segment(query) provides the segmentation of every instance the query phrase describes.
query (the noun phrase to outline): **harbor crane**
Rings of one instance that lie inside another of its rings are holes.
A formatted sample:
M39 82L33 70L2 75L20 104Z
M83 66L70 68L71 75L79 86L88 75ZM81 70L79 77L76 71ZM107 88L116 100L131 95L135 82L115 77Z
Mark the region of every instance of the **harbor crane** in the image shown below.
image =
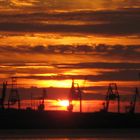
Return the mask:
M109 104L111 100L113 101L117 100L118 106L118 113L120 113L120 96L118 91L117 84L115 83L110 83L108 87L108 88L105 99L105 103L103 103L103 107L104 106L102 110L101 108L101 112L108 112L109 108Z
M8 108L10 108L10 106L15 105L17 102L18 106L18 109L20 109L20 98L17 86L17 77L11 77L12 83L11 82L12 87L11 88L9 97L8 102Z
M38 109L39 111L43 111L45 108L45 100L46 96L47 92L46 94L46 89L44 87L43 91L41 99L40 97L41 101L39 105L38 104Z
M0 99L0 109L4 109L5 108L4 105L6 95L7 85L7 81L5 82L3 82L2 89L2 95Z
M132 97L132 99L129 106L126 106L126 113L129 113L134 114L135 112L137 100L138 97L140 97L139 93L138 88L135 88L135 93Z
M74 82L74 80L72 80L72 84L69 95L69 105L67 109L70 113L71 111L72 113L73 107L72 101L75 99L76 101L78 99L80 103L80 112L82 112L82 92L79 86L79 84Z

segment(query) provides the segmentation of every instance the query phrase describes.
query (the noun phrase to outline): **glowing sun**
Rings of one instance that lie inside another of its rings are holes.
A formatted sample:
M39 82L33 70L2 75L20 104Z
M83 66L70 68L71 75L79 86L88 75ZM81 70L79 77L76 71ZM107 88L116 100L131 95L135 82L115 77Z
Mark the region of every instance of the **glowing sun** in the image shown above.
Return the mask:
M69 106L69 101L67 100L60 100L58 101L60 106L66 107Z

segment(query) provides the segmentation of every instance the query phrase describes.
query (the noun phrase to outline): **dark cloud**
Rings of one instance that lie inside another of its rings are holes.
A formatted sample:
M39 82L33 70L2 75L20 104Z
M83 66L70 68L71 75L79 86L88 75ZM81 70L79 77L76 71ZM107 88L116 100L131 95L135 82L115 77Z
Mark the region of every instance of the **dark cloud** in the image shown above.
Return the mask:
M30 68L26 67L20 68L16 67L12 68L13 67L1 68L0 66L0 73L3 74L8 74L13 75L17 73L20 74L49 74L47 73L52 74L56 73L55 74L57 73L58 75L60 72L60 74L64 72L65 72L65 70L59 69L50 69L43 67L45 68Z
M22 13L18 13L8 14L0 13L1 22L3 21L7 21L14 22L14 21L18 22L25 21L23 22L32 21L46 21L50 22L51 21L83 21L87 22L89 21L94 23L95 21L106 22L127 22L124 20L130 21L132 20L139 21L140 8L131 8L127 9L109 10L100 11L86 10L63 12L47 12L49 13L42 12ZM16 19L21 19L19 20Z
M130 8L135 7L139 7L140 3L140 1L138 0L106 0L108 1L103 1L103 3L104 7L109 7L107 8L111 7L110 8L112 7L117 8L124 8L129 7Z
M89 0L52 0L18 0L1 0L0 2L3 7L4 8L8 6L12 8L13 10L18 8L22 10L22 9L26 9L26 10L30 11L30 8L32 8L32 10L39 10L37 9L44 10L42 9L49 10L70 10L87 9L113 9L117 8L132 7L138 7L140 3L139 0L105 0L93 0L95 1Z
M85 69L92 70L96 69L99 75L103 73L101 72L107 72L103 70L109 70L109 71L111 74L110 70L113 70L113 72L124 71L132 71L133 74L133 71L139 71L140 69L140 63L110 63L96 62L90 63L86 62L88 63L84 63L68 64L53 64L49 66L44 64L36 63L35 65L25 64L27 65L21 64L16 64L16 63L12 65L2 64L2 66L0 66L0 73L3 74L10 74L16 72L16 73L27 74L40 74L53 73L62 74L67 71L74 69ZM60 75L56 77L61 77L61 75ZM68 79L69 77L68 75L68 77L66 76ZM85 75L82 76L85 77ZM89 75L88 77L90 77ZM50 67L52 68L49 68ZM63 75L62 76L63 78Z
M0 0L0 33L1 31L0 39L7 39L11 34L18 38L19 34L22 38L26 34L32 34L36 36L34 33L43 33L45 34L50 33L66 35L84 36L89 35L98 35L101 37L123 36L128 37L135 37L137 40L140 36L140 1L138 0L88 0L21 0L23 1L18 0L14 2L13 0ZM140 45L131 45L127 46L123 45L115 45L111 46L105 44L93 45L52 45L46 46L42 45L38 46L23 46L0 46L0 67L0 75L1 73L0 82L4 81L6 76L17 74L20 78L27 79L27 84L31 84L28 80L60 80L60 82L64 80L75 79L82 80L86 78L89 82L99 82L106 81L110 82L115 81L123 81L127 86L127 82L131 82L135 83L138 79L138 73L140 73ZM87 88L89 94L85 98L89 99L94 91L99 89L99 87L95 87L93 83L93 86ZM74 70L79 71L72 74L63 74L66 73L70 73ZM52 76L45 76L42 74L52 74ZM102 87L102 91L104 92L105 87ZM136 63L127 63L127 61L132 62ZM6 12L6 8L10 10ZM30 64L28 62L36 62ZM62 10L61 12L56 11L58 10ZM96 93L96 98L99 96ZM10 62L5 64L4 62ZM12 63L17 62L19 63Z
M117 70L122 69L127 69L131 70L136 69L140 69L140 63L109 63L105 62L107 63L103 62L94 62L92 63L85 63L71 64L62 64L54 65L58 68L63 68L67 69L66 68L70 69L71 68L80 69L85 68L83 69L87 68L91 68L104 69L119 69Z
M98 45L79 45L75 46L71 45L57 45L41 46L43 45L31 47L23 46L11 47L13 46L1 46L0 49L1 54L5 54L9 53L12 54L12 53L19 54L41 54L45 55L50 54L77 54L93 56L97 56L109 58L111 57L113 58L117 58L128 59L130 56L132 60L139 60L140 56L140 46L138 45L112 45L100 44Z
M81 34L90 34L107 35L111 36L114 35L118 36L125 35L140 35L140 27L139 29L140 21L140 9L126 9L128 10L107 11L82 11L76 12L56 13L37 13L25 14L5 15L0 15L1 22L0 23L0 31L17 32L35 32L52 33Z
M139 25L140 23L138 23L134 22L136 23L121 24L109 23L97 25L64 25L57 24L53 25L51 24L44 25L46 24L42 24L20 23L0 23L0 29L1 31L12 32L32 32L49 33L55 33L80 34L92 34L112 36L119 36L136 35L140 35L140 30Z
M92 82L107 81L137 81L139 77L138 76L138 75L140 71L140 70L117 70L119 71L107 72L101 72L100 74L96 75L65 75L61 74L63 75L49 76L36 76L32 75L28 76L22 76L18 78L22 78L29 79L44 80L66 80L73 79L84 80L86 76L86 78L87 80Z

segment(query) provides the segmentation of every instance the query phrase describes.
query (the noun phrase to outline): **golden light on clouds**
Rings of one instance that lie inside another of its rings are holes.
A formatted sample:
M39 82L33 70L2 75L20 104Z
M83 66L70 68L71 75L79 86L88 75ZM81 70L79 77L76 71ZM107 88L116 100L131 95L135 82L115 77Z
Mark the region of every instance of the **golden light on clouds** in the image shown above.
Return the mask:
M28 47L40 45L46 45L44 46L53 45L61 44L68 45L79 45L86 44L90 45L99 44L103 44L105 43L111 45L117 44L128 45L135 44L139 45L139 39L136 37L131 36L129 37L107 37L93 36L69 36L53 34L42 34L42 36L37 35L31 36L31 35L15 36L9 36L1 37L0 40L0 45L3 46L28 46Z
M60 87L63 88L61 87L66 88L70 88L72 83L72 82L71 78L70 80L46 80L38 81L38 85L44 87ZM79 85L83 85L83 80L75 80L76 83L79 83Z
M87 87L90 87L107 86L109 82L118 82L119 85L128 86L137 84L137 74L139 70L140 42L139 38L140 36L140 1L138 0L93 0L6 0L0 0L0 79L1 83L5 79L13 75L16 75L22 79L19 79L20 86L27 87L35 86L40 87L49 87L70 88L71 86L72 78L75 78L75 82L79 83L82 87L86 76L87 78Z
M44 11L66 11L81 10L102 10L107 9L111 10L125 8L138 8L140 7L140 3L139 0L134 0L136 1L130 0L106 0L93 0L95 1L89 0L52 0L54 1L48 0L1 0L0 2L1 6L1 10L3 11L7 11L12 10L12 11L17 10L20 12L22 11L23 13L26 9L26 12L39 11L37 10Z
M33 3L31 3L35 1L33 0L21 0L23 1L19 0L12 0L11 3L12 5L20 7L25 6L33 6Z

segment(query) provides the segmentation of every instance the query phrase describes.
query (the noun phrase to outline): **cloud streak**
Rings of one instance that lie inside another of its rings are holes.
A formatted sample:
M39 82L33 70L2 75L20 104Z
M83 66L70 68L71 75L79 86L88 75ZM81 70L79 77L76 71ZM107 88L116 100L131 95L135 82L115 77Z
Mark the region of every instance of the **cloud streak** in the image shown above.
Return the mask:
M86 9L96 9L94 10L101 9L112 9L129 7L130 8L135 7L139 7L140 3L139 0L107 0L109 1L103 0L93 0L95 1L87 0L53 0L21 0L10 0L4 1L6 0L1 0L0 3L4 8L7 6L13 9L19 8L28 10L32 7L35 10L41 9L54 10L69 10Z
M137 80L138 80L138 75L140 71L140 70L118 70L120 71L108 72L102 72L101 74L95 75L62 75L64 74L53 76L37 76L33 75L25 76L19 76L19 78L29 79L40 80L66 80L73 79L80 80L84 80L86 76L86 79L91 82L95 82L108 81L133 81L133 82Z
M3 32L21 32L26 33L24 32L38 33L36 32L45 33L55 33L76 34L87 34L109 36L117 36L140 35L140 27L139 29L140 21L140 9L126 9L128 10L107 11L87 11L73 12L46 14L48 13L38 13L26 14L4 15L0 15L1 22L0 23L0 31ZM11 21L6 21L8 16L8 19Z
M68 33L87 34L92 34L112 36L132 35L140 35L139 23L128 23L127 25L125 24L112 24L94 25L64 25L56 24L54 25L50 24L46 25L42 24L38 24L22 23L0 23L0 29L1 31L10 32L30 32L51 33L65 33L70 34Z
M98 39L108 38L108 40L113 37L113 42L117 38L122 38L124 43L128 39L130 43L127 42L122 44L130 44L132 38L136 38L137 41L140 36L140 1L138 0L97 0L44 0L0 0L0 34L1 44L6 44L0 46L0 62L2 62L0 67L1 79L9 75L17 73L19 77L25 78L27 80L33 79L33 81L38 80L67 80L73 78L81 80L87 76L89 82L112 81L116 80L125 82L130 81L136 82L137 73L140 71L140 45L106 45L108 42L103 40L106 44L93 45L93 43L100 42ZM47 63L51 68L46 67L28 66L24 63L35 62L41 66L41 62ZM49 34L53 35L52 36L49 43ZM78 40L80 44L74 42L74 40ZM79 35L83 37L80 41ZM44 37L39 37L40 33ZM115 41L119 44L123 42ZM2 64L8 62L11 64ZM18 62L15 65L14 62ZM76 38L71 38L73 36ZM34 41L36 42L34 46ZM9 37L10 41L8 42ZM89 41L89 44L86 42Z
M127 57L125 58L131 57L137 59L139 59L140 53L140 46L138 45L112 45L100 44L98 45L93 46L91 45L79 45L75 46L71 45L53 45L43 46L43 45L31 47L23 46L11 47L13 46L1 46L0 49L1 54L10 53L10 54L13 53L24 55L22 54L45 54L43 55L50 54L73 54L90 55L88 56L92 55L107 56L111 57L110 56L114 57L113 56L120 58L118 57Z
M38 63L39 64L34 65L24 64L26 65L20 64L16 64L10 65L2 64L2 66L0 68L0 73L3 74L7 75L18 74L18 77L21 78L25 79L42 80L66 80L73 79L84 80L86 76L86 79L91 82L111 81L133 81L133 82L138 80L138 75L140 72L140 63L111 63L105 62L107 63L99 62L96 62L92 63L87 63L67 64L53 64L49 66L46 64L45 66L45 63L42 65ZM72 74L69 73L73 70L78 70L81 72L79 73L78 71ZM93 74L91 73L93 70ZM89 72L90 70L90 74Z

